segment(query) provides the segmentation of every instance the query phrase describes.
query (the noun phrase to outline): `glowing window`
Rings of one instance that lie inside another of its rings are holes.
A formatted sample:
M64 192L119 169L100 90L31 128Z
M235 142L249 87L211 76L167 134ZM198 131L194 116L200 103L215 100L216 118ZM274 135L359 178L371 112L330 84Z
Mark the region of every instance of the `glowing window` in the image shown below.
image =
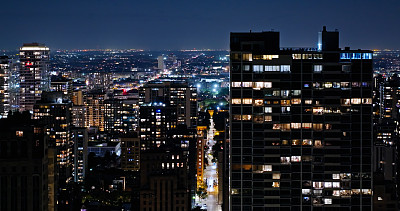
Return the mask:
M291 156L291 162L301 162L301 156Z
M253 99L251 98L243 98L243 102L242 100L243 104L252 104Z
M323 189L324 187L324 182L313 182L313 188L318 189Z
M312 146L312 140L310 139L304 139L302 143L302 145L311 146Z
M239 98L233 98L232 100L232 104L241 104L241 101L243 101Z
M23 131L16 131L16 136L19 137L23 137Z
M263 71L263 65L253 65L253 72L258 73L262 73Z
M264 104L264 103L263 99L255 99L253 105L256 106L263 106Z
M272 113L272 107L265 107L265 113Z
M313 114L316 115L322 115L324 112L324 108L322 107L314 107L313 110Z
M280 71L283 72L290 72L290 65L281 65L280 67Z
M301 145L301 141L296 139L294 140L292 140L292 145Z
M341 99L341 105L344 106L350 106L351 104L351 99Z
M265 121L267 122L268 121L272 121L272 116L265 116Z
M272 88L272 82L264 82L264 87L267 88Z
M340 190L333 190L332 196L340 196Z
M242 82L242 87L252 87L252 82Z
M252 61L252 54L243 54L242 57L243 61Z
M294 129L301 129L301 123L291 123L291 128Z
M299 98L295 98L291 99L291 104L301 104L301 99Z
M290 157L281 157L280 160L281 160L281 164L290 164Z
M305 104L312 104L312 100L305 100Z
M252 115L242 115L241 119L242 117L242 120L246 121L250 121L252 119Z
M272 185L272 187L279 188L280 186L280 182L273 182Z
M351 104L361 104L361 98L352 98L351 100Z
M281 174L279 173L273 173L272 178L273 179L280 179Z
M324 198L324 204L332 204L332 199L328 198Z
M232 82L232 87L241 87L241 82Z
M322 71L323 67L322 65L314 65L313 68L314 72L316 72L317 73Z
M266 65L265 67L265 71L268 72L279 72L280 70L280 66L278 65Z
M312 127L312 123L302 123L302 128L305 129L311 129Z
M332 174L332 179L340 179L340 175L339 177L340 174Z
M253 85L253 89L257 89L258 90L262 88L264 88L264 82L254 82Z
M320 140L315 140L314 142L314 146L317 148L324 146L322 145L322 141Z
M332 188L332 182L325 182L324 185L325 188Z
M362 98L362 104L372 104L372 98Z
M263 171L267 171L268 172L272 171L272 165L263 165Z

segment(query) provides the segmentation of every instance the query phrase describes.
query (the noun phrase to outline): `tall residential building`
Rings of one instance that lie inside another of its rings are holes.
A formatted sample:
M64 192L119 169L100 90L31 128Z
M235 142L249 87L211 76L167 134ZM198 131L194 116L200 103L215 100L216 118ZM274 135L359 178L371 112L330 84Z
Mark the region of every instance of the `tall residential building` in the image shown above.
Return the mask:
M195 87L191 87L188 83L180 81L168 81L160 82L150 82L144 85L139 91L139 106L146 104L147 105L151 104L157 106L160 104L165 104L165 107L173 107L176 113L177 117L177 124L185 124L189 127L196 126L197 120L197 90Z
M375 77L373 105L374 110L374 133L373 168L374 176L373 189L374 197L373 202L374 206L374 210L398 210L398 206L399 188L397 184L399 183L399 169L396 164L397 164L399 159L398 154L399 129L399 123L398 121L400 116L398 107L400 104L400 79L395 74L391 77L379 75Z
M243 33L231 33L230 48L231 69L230 76L231 88L230 111L230 210L372 210L372 94L372 52L367 50L340 49L338 32L328 32L324 26L318 49L280 49L279 32Z
M7 56L0 56L0 118L6 118L10 109L10 95L9 91L10 69L9 60Z
M139 171L140 167L140 138L139 138L137 133L130 133L128 134L120 135L119 140L121 144L121 169L125 170L138 171Z
M94 90L89 92L84 95L84 104L86 109L85 114L85 127L93 127L98 128L98 130L103 132L105 128L104 114L105 110L104 102L105 98L105 94L103 91L99 90Z
M67 97L68 96L63 95L63 92L42 92L42 99L35 104L33 108L33 119L38 120L42 124L47 126L46 133L49 137L49 147L56 149L57 153L57 165L60 177L60 181L65 181L65 179L71 176L70 170L72 166L72 149L73 143L71 143L71 136L70 131L72 123L71 116L71 103Z
M187 180L187 164L181 149L172 148L164 145L160 147L152 149L141 153L140 172L141 176L140 189L140 206L137 210L145 211L152 210L175 211L176 210L185 211L190 210L190 205Z
M162 56L158 56L157 60L158 64L158 69L163 70L165 69L164 56L160 55Z
M73 87L72 83L73 83L72 79L70 79L63 77L57 76L59 77L54 77L51 79L50 90L53 91L63 92L64 95L67 96L70 101L73 101L74 97L73 96Z
M47 137L44 128L30 122L30 115L22 115L18 113L0 121L0 210L5 211L23 210L30 211L41 210L45 211L48 210L48 199L52 200L48 195L48 176Z
M86 128L78 127L72 127L71 130L72 135L71 139L73 143L74 148L73 153L73 164L72 175L74 179L74 182L79 183L83 183L87 173L88 163L88 133Z
M19 109L23 111L27 110L32 111L34 105L36 101L40 100L42 91L49 91L50 81L48 72L49 70L49 48L42 44L34 43L24 44L20 49L20 90Z

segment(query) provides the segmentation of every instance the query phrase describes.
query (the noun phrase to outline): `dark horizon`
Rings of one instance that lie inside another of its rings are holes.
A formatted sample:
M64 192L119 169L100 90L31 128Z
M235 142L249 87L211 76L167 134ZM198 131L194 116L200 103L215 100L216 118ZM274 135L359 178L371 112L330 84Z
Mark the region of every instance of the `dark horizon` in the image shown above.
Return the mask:
M315 47L317 42L317 34L325 24L329 30L339 29L341 40L340 47L349 46L353 49L400 49L400 44L395 36L400 33L400 28L395 27L400 19L400 2L393 0L381 2L375 1L338 1L322 2L314 0L306 2L289 1L285 2L272 2L256 1L249 3L236 0L228 2L213 2L208 0L200 2L136 2L123 0L117 2L105 0L89 0L83 2L55 1L48 2L42 1L33 3L26 1L5 1L2 6L4 12L0 14L0 18L7 21L2 23L3 32L0 36L0 49L9 50L17 50L23 43L34 42L44 43L53 49L140 49L151 50L174 49L229 49L229 32L267 31L272 30L281 32L281 46L294 47Z

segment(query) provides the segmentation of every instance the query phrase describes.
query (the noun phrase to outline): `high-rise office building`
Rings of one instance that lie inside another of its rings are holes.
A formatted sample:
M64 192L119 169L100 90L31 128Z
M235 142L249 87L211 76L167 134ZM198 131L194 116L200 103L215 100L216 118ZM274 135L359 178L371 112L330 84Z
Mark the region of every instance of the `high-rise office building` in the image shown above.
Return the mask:
M50 82L49 73L48 75L49 67L49 48L42 44L34 43L24 44L20 49L20 90L19 109L22 111L27 110L32 111L34 105L36 101L40 100L42 91L49 91Z
M230 48L231 69L230 76L231 87L230 114L230 210L371 210L372 202L372 52L367 50L351 50L347 46L344 50L339 48L339 31L329 32L324 28L320 35L320 42L317 49L280 49L279 32L243 33L231 33Z

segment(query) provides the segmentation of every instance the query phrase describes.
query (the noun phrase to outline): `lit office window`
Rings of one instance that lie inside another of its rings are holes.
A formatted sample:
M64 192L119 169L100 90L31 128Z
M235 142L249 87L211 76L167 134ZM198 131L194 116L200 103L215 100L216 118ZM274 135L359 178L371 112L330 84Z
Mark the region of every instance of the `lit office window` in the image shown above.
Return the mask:
M321 65L314 65L313 68L314 72L317 73L322 72L323 68L323 66Z
M281 72L290 72L290 65L281 65L281 69L280 67Z

